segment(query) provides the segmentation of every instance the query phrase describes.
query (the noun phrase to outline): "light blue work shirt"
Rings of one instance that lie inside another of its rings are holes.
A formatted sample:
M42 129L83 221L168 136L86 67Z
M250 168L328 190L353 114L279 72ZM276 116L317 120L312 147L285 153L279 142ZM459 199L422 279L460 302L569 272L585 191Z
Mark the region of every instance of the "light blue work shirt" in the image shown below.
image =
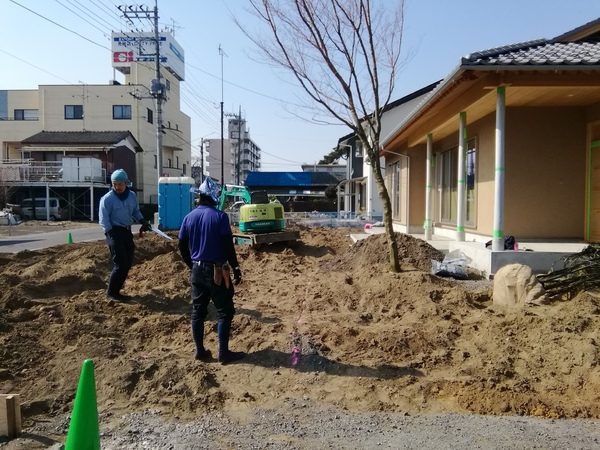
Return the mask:
M125 200L121 200L115 191L112 189L101 198L99 208L99 223L103 228L105 233L109 231L113 226L130 227L134 219L138 222L144 219L140 211L136 194L128 189L126 190L129 194Z

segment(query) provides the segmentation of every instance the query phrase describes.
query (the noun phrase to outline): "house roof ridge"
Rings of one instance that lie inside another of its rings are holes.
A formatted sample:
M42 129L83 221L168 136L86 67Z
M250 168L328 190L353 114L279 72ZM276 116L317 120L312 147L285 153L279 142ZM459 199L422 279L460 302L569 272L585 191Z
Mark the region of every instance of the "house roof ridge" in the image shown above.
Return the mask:
M474 62L482 58L489 58L501 55L507 53L514 52L544 45L550 42L547 38L541 38L543 39L538 39L511 44L483 50L471 53L461 59L462 63Z
M577 39L579 37L579 33L590 28L594 26L600 26L600 17L589 22L577 27L558 36L550 40L549 43L553 43L562 42L564 43L569 42L573 39Z

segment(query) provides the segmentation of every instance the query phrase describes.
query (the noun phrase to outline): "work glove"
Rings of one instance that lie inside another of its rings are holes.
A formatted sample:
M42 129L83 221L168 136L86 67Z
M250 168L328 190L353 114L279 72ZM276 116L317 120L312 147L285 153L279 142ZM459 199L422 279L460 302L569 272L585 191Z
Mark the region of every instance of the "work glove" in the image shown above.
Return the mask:
M149 222L145 220L141 221L142 225L139 231L140 231L140 233L148 232L152 230L152 228Z
M110 239L114 239L114 231L112 228L106 232L105 235L106 237Z
M234 284L236 285L240 283L242 278L241 270L240 270L239 266L233 268L233 276Z

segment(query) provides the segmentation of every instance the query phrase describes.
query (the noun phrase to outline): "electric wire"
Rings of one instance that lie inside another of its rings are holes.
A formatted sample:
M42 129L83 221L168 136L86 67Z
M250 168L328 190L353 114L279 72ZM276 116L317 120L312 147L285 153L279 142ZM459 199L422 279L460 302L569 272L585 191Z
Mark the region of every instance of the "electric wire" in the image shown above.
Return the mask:
M55 0L55 2L59 4L72 13L99 31L104 35L107 36L106 31L103 30L99 28L84 17L83 17L75 11L74 11L59 0ZM70 3L69 0L66 0L66 1Z
M22 5L14 0L8 0L10 1L24 9L25 9L51 23L82 38L83 39L97 46L105 49L110 51L111 49L100 44L68 28L67 28L60 24Z
M194 113L199 117L214 127L218 127L218 124L212 115L216 107L217 102L213 99L208 99L198 94L194 87L206 92L210 97L210 94L195 77L191 71L187 71L193 81L188 79L184 90L176 83L180 100ZM208 76L222 81L227 84L261 97L276 101L280 103L298 107L304 106L284 100L262 93L223 79L186 61L186 66L194 70L202 73ZM42 15L31 9L26 7L14 0L9 0L13 3L65 30L70 32L91 43L107 50L111 51L111 49L95 42L88 38ZM33 67L70 84L75 85L75 84L33 64L4 51L0 51ZM100 23L95 17L97 17L110 26L113 26L94 13L88 8L77 2L81 7L77 7L83 14ZM85 21L106 36L106 32L92 24L80 15L62 3L58 0L55 1L75 15ZM281 160L296 164L302 164L300 163L284 159L263 150L260 150L265 154ZM103 12L111 18L110 9L100 1L100 6L104 8ZM151 68L148 63L141 63L147 67ZM65 0L74 6L72 0ZM94 4L98 7L97 1L91 0ZM111 2L117 10L118 6L113 2ZM85 8L89 13L85 12L82 8ZM114 17L120 17L117 13ZM123 34L128 35L127 31ZM190 141L188 144L192 145Z

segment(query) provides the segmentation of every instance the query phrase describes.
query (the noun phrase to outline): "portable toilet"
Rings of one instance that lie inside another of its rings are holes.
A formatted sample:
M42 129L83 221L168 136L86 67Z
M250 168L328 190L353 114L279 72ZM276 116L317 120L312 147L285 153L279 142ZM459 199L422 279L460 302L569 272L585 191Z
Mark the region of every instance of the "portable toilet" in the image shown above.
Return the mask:
M185 216L194 208L194 194L190 191L195 185L195 180L190 177L159 177L158 215L160 229L166 230L179 229Z

